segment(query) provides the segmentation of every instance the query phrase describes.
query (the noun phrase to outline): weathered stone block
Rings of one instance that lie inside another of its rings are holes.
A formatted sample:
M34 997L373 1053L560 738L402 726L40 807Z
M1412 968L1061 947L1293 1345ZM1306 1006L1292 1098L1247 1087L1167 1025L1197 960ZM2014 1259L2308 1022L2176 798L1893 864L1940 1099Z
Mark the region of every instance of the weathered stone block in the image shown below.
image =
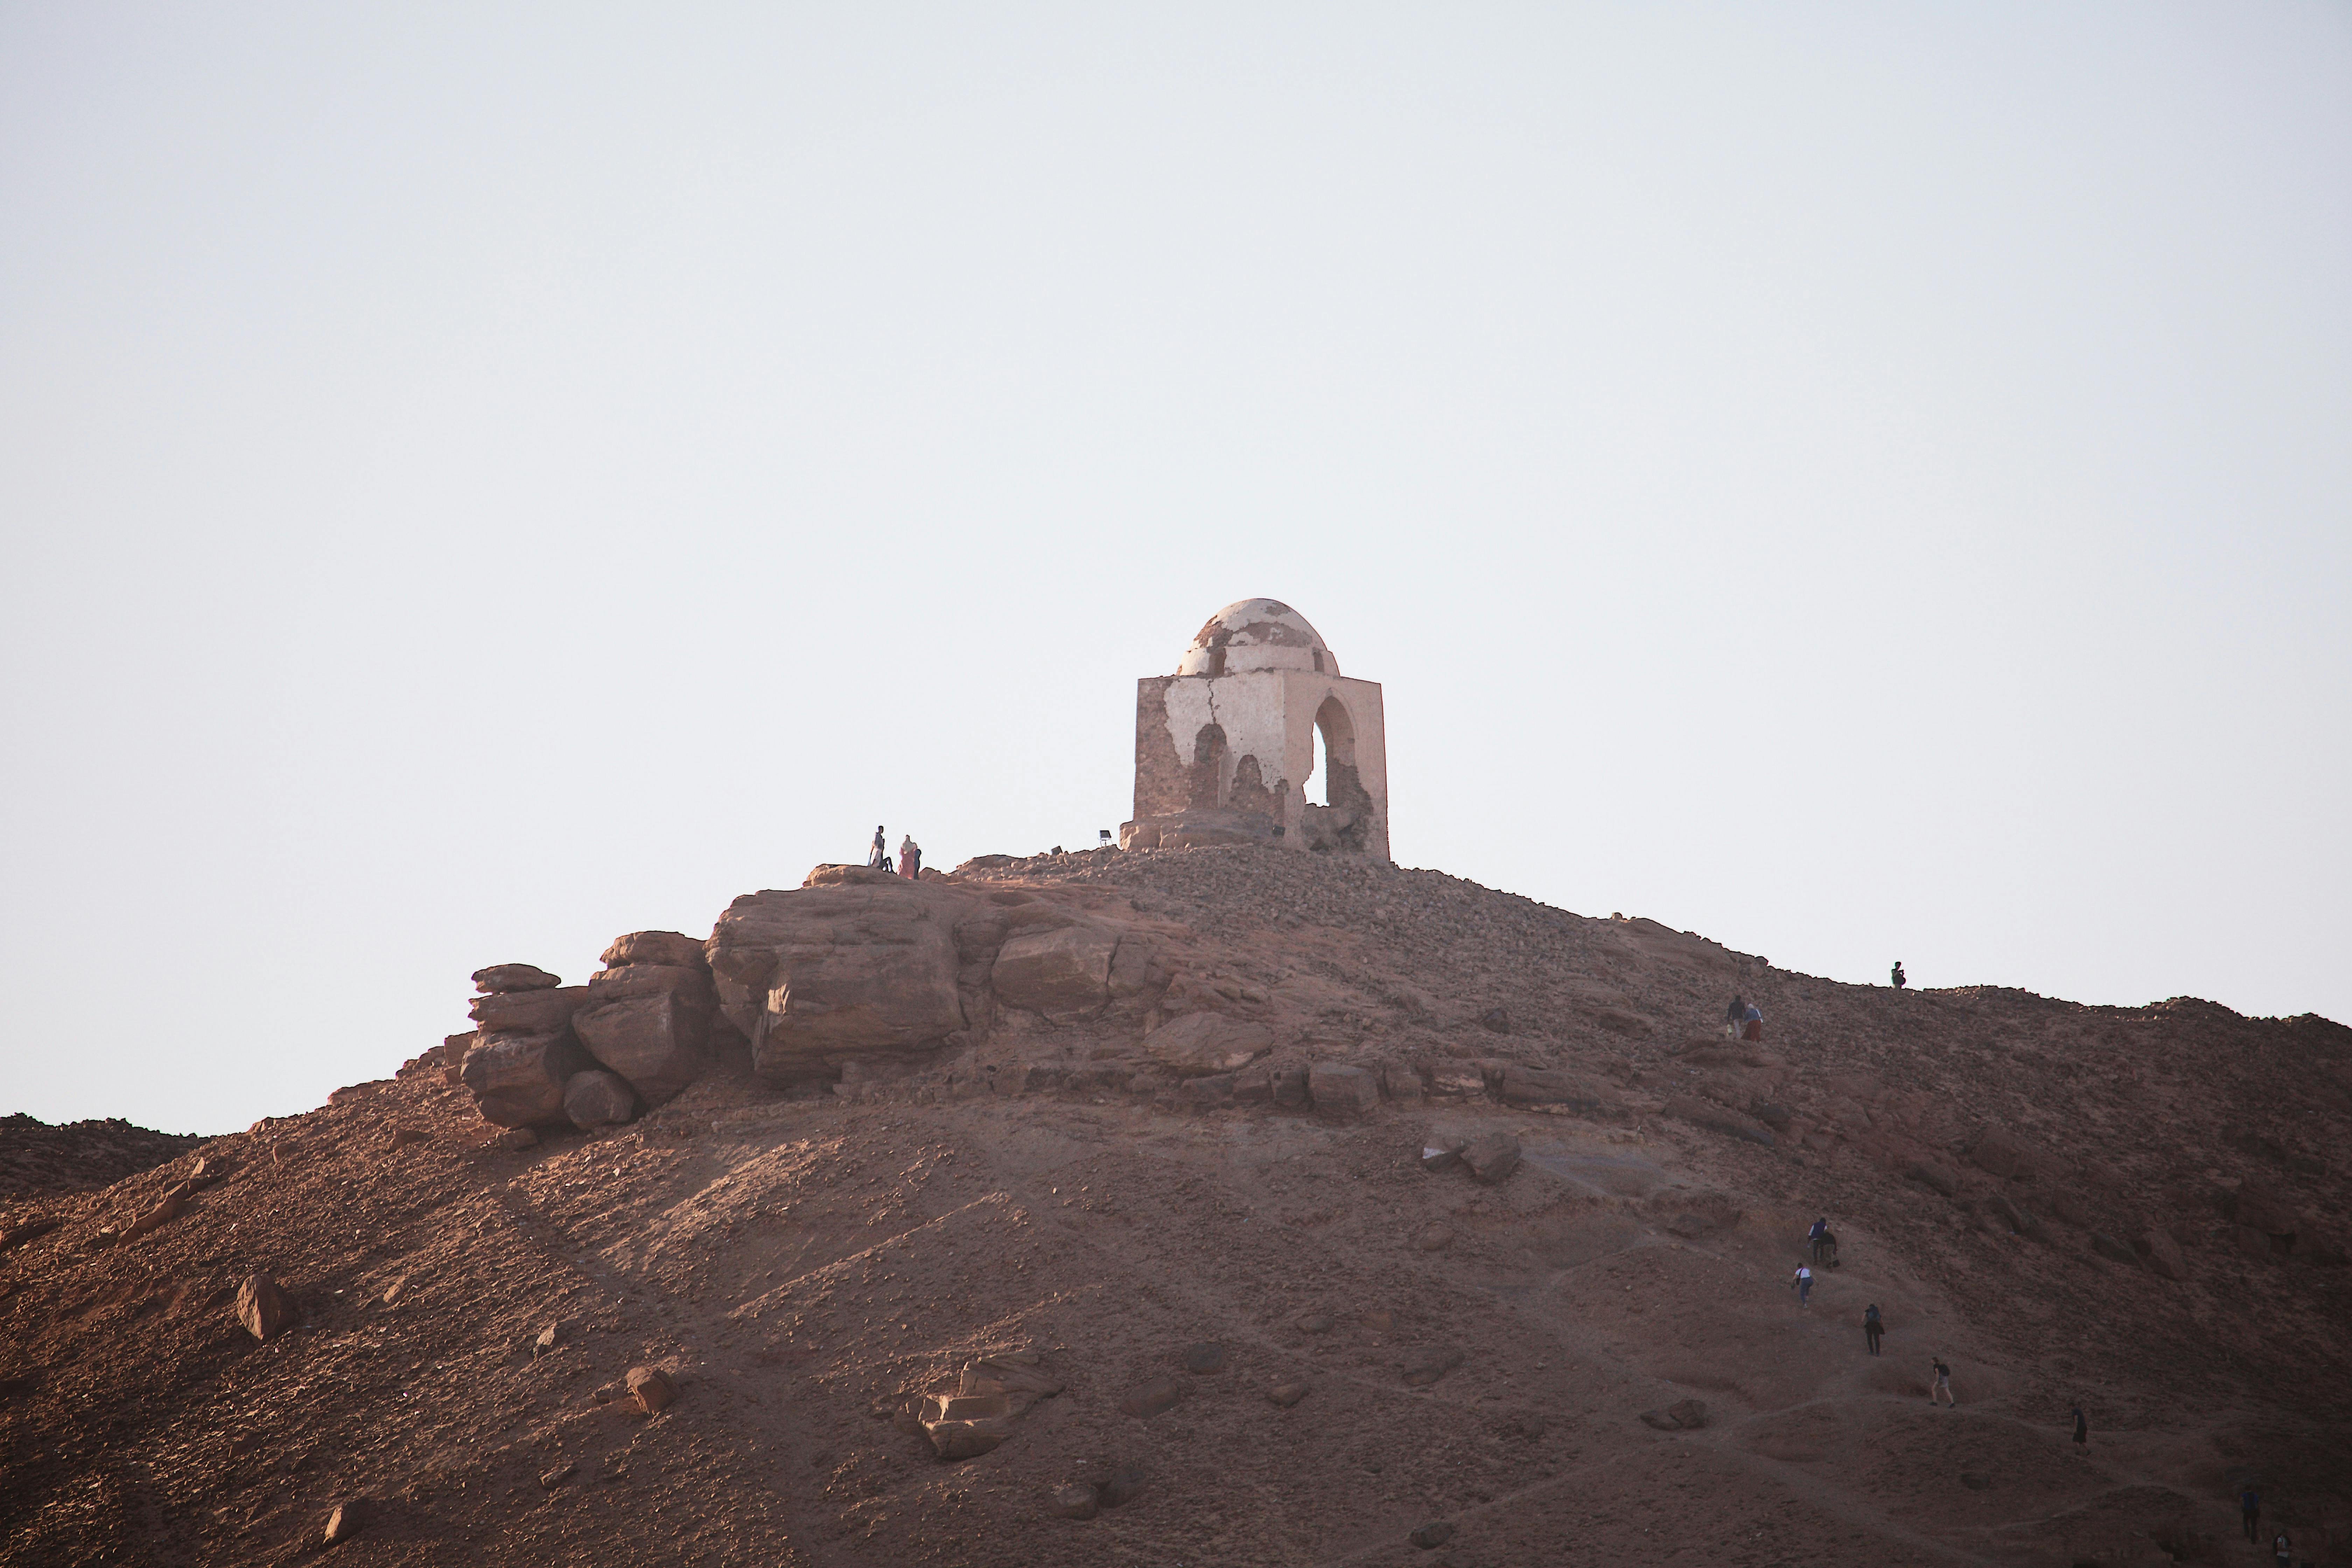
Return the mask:
M1229 1018L1217 1012L1190 1013L1161 1026L1144 1038L1144 1049L1156 1062L1183 1076L1210 1076L1235 1072L1273 1047L1273 1033L1262 1024Z
M1308 1099L1318 1115L1338 1120L1359 1120L1377 1112L1380 1096L1375 1075L1362 1068L1335 1063L1316 1063L1307 1070Z
M593 1006L578 1014L573 1024L582 1043L598 1063L625 1078L650 1107L664 1104L709 1069L710 1011L699 1001L671 991Z
M467 1058L460 1075L484 1120L510 1128L564 1122L563 1092L572 1077L596 1065L568 1028L546 1034L486 1034Z
M467 1011L483 1034L543 1034L565 1028L575 1013L589 1001L589 992L583 985L501 992L473 997Z
M992 986L1001 1003L1042 1014L1053 1022L1071 1022L1093 1016L1108 1004L1112 959L1119 942L1116 932L1095 925L1076 925L1012 936L999 949L991 974Z

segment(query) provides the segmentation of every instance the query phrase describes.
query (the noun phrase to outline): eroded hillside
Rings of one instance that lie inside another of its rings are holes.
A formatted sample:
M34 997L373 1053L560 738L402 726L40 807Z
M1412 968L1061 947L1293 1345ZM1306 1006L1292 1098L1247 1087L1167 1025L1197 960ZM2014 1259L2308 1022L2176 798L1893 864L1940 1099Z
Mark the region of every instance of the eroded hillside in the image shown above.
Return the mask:
M2352 1562L2352 1323L2344 1257L2352 1032L2321 1019L2250 1020L2193 1000L2105 1010L1997 990L1900 994L1812 980L1644 921L1588 920L1435 874L1272 850L1215 849L982 863L918 896L953 900L954 993L893 1004L968 1022L944 1048L824 1055L903 1023L849 1016L845 990L788 1037L747 943L800 952L792 894L759 896L704 1005L746 1023L690 1083L631 1122L527 1139L489 1125L445 1053L99 1191L11 1201L0 1264L0 1548L10 1562L541 1563L630 1555L658 1563L1531 1563L1632 1557L1686 1564L2254 1562L2231 1501L2251 1478L2312 1562ZM238 1323L238 1288L257 1273L286 1288L294 1321L264 1342ZM649 981L624 960L578 1007L687 997L690 979ZM1830 1218L1841 1252L1801 1309L1788 1281L1815 1215ZM1727 1042L1718 1023L1734 991L1767 1015L1760 1044ZM625 1388L637 1367L666 1372L677 1398L648 1416ZM1927 1365L1951 1364L1957 1408L1928 1404ZM1859 1316L1885 1310L1884 1354L1866 1353Z

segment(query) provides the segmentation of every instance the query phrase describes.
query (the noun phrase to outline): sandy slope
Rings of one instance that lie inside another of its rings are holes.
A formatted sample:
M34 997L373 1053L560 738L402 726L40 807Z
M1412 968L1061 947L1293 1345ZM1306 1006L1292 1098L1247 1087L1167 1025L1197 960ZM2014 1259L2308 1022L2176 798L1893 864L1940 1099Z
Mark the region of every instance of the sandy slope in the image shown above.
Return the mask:
M1276 854L1207 851L995 867L1001 884L1163 931L1192 985L1278 1027L1281 1058L1416 1062L1436 1084L1514 1063L1575 1068L1612 1086L1602 1112L1549 1116L1468 1090L1338 1124L1274 1108L1191 1110L1148 1071L1129 1083L1132 1038L1012 1020L980 1052L876 1077L854 1097L788 1100L743 1078L710 1079L633 1129L507 1152L431 1065L92 1193L25 1199L0 1221L63 1220L0 1257L0 1553L8 1563L229 1563L307 1554L337 1500L367 1499L366 1522L331 1554L348 1562L1058 1564L2253 1562L2228 1500L2254 1475L2312 1561L2352 1561L2352 1324L2345 1268L2316 1259L2344 1216L2352 1033L2319 1020L2248 1021L2200 1002L2098 1010L1998 990L1900 995L1799 977L1646 922L1585 920L1441 877ZM1020 1348L1063 1386L988 1455L947 1464L892 1415L984 1354ZM1519 1135L1526 1157L1499 1186L1421 1167L1422 1148L1496 1127ZM2294 1253L2249 1250L2226 1200L2251 1178L2308 1215ZM231 1320L235 1282L257 1268L285 1281L305 1321L260 1345ZM1789 1120L1769 1149L1664 1114L1697 1095L1776 1106ZM152 1234L100 1246L201 1157L236 1166ZM1812 1215L1831 1215L1843 1253L1801 1311L1785 1283ZM1089 1521L1053 1517L1053 1489L1133 1469L1140 1494ZM2176 1236L2187 1279L2096 1256L2088 1236ZM1725 1051L1707 1029L1736 986L1769 1015L1764 1050ZM674 1369L680 1399L650 1421L612 1396L630 1366ZM1024 1064L1122 1067L1085 1091L1005 1092ZM1990 1122L2035 1153L2030 1175L1997 1177L1965 1156ZM1958 1411L1929 1406L1924 1373L1937 1352L1957 1368ZM1122 1415L1121 1400L1165 1377L1183 1396L1162 1415ZM1708 1424L1665 1432L1640 1415L1696 1396ZM1885 1355L1863 1353L1864 1302L1885 1308ZM2042 1240L2011 1234L1996 1195L2040 1220ZM1223 1346L1221 1372L1182 1371L1187 1346ZM2074 1399L2094 1423L2087 1452L2066 1440ZM1925 1158L1950 1180L1950 1194L1903 1173ZM1423 1385L1404 1373L1433 1352L1452 1365ZM1432 1521L1454 1526L1433 1551L1407 1538Z

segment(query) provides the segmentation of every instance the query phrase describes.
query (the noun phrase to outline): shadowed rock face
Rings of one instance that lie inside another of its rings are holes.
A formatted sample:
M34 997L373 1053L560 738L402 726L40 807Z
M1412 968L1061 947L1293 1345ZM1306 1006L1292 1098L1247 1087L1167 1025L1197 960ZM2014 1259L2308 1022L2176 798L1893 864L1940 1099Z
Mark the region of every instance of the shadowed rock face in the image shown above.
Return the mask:
M938 886L852 868L821 868L802 890L760 892L737 899L719 922L709 948L721 1007L751 1041L755 1072L774 1081L824 1075L831 1058L932 1047L967 1025L960 986L956 923L982 908L977 900Z

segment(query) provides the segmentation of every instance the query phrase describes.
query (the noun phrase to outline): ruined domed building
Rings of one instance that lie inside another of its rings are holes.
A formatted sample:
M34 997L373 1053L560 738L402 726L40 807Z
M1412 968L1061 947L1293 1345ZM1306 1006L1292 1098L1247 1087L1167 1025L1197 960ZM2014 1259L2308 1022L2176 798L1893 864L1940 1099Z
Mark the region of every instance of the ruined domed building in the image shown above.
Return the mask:
M1140 849L1263 841L1308 850L1350 852L1385 862L1390 858L1381 688L1375 682L1343 678L1334 654L1302 616L1279 601L1256 597L1225 606L1202 626L1171 676L1143 678L1138 683L1134 817L1120 831L1121 847ZM1318 737L1324 765L1316 766Z

